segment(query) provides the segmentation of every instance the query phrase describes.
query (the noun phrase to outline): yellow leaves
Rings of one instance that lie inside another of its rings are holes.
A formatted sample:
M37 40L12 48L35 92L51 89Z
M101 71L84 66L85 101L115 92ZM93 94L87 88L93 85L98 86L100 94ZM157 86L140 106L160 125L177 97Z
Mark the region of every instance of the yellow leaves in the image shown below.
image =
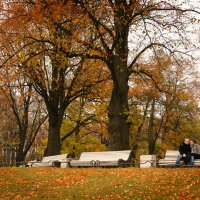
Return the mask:
M105 56L105 54L101 51L99 51L91 49L88 53L91 55L101 56Z

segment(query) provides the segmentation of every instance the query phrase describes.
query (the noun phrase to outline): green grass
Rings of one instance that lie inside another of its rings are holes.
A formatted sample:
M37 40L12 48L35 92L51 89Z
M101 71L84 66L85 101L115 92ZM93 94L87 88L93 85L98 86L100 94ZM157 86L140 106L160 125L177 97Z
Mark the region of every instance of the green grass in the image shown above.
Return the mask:
M0 168L0 200L13 199L29 199L33 200L40 199L44 200L47 199L65 199L75 199L79 200L86 199L152 199L158 200L163 199L193 199L200 200L200 169L196 168L189 168L179 169L181 168L164 169L154 168L150 169L128 168L106 169L97 168L95 169L90 168L76 169L43 168Z

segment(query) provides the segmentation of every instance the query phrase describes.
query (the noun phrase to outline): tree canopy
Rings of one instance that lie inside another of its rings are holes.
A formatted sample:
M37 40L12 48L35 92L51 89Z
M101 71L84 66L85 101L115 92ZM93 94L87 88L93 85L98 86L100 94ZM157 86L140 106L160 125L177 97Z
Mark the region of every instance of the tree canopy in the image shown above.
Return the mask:
M103 1L75 0L60 1L56 0L10 0L3 0L0 5L0 38L1 47L0 51L1 81L3 106L10 106L10 111L6 110L12 117L18 127L17 141L23 136L23 140L21 150L17 148L17 152L27 152L17 162L24 161L25 157L37 139L35 130L30 129L30 137L26 131L31 124L36 124L34 114L29 115L30 111L38 108L42 105L41 120L37 121L41 130L36 134L41 134L43 128L46 137L44 155L54 155L64 151L64 146L73 151L75 140L97 143L97 149L122 150L133 148L138 142L145 146L149 153L154 153L157 147L167 144L169 137L179 138L176 134L198 137L199 109L198 72L195 67L199 45L194 39L198 37L199 24L198 19L200 14L195 5L186 1L136 0L107 0ZM24 106L24 114L18 113L20 107L19 102ZM26 141L30 143L28 150L24 150ZM2 149L7 142L2 139Z

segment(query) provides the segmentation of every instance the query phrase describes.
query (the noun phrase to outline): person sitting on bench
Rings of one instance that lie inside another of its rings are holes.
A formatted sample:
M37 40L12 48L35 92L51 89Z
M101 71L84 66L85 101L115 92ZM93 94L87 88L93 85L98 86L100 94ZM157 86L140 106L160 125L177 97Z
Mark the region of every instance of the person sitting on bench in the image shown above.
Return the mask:
M195 140L193 139L190 140L191 154L191 164L193 165L194 164L194 160L196 159L200 159L200 144L197 144Z
M180 143L179 149L179 153L180 153L176 161L176 165L179 165L181 160L183 160L185 165L188 165L190 163L191 157L191 152L190 141L187 137L181 145Z

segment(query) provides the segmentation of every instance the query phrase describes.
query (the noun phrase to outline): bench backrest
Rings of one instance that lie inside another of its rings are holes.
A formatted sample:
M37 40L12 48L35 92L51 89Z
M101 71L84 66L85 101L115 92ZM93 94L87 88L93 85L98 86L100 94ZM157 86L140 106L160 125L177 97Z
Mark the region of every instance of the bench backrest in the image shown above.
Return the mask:
M79 161L89 161L93 160L97 161L95 160L104 161L119 161L117 160L122 159L126 161L131 157L131 152L133 151L129 150L126 150L122 151L113 151L97 152L85 152L81 153L81 155Z
M168 157L176 157L177 158L179 154L180 154L178 150L166 150L165 157L165 158Z
M63 154L59 155L49 156L43 157L42 162L47 162L56 161L60 161L60 162L68 160L67 159L67 155L69 154Z

